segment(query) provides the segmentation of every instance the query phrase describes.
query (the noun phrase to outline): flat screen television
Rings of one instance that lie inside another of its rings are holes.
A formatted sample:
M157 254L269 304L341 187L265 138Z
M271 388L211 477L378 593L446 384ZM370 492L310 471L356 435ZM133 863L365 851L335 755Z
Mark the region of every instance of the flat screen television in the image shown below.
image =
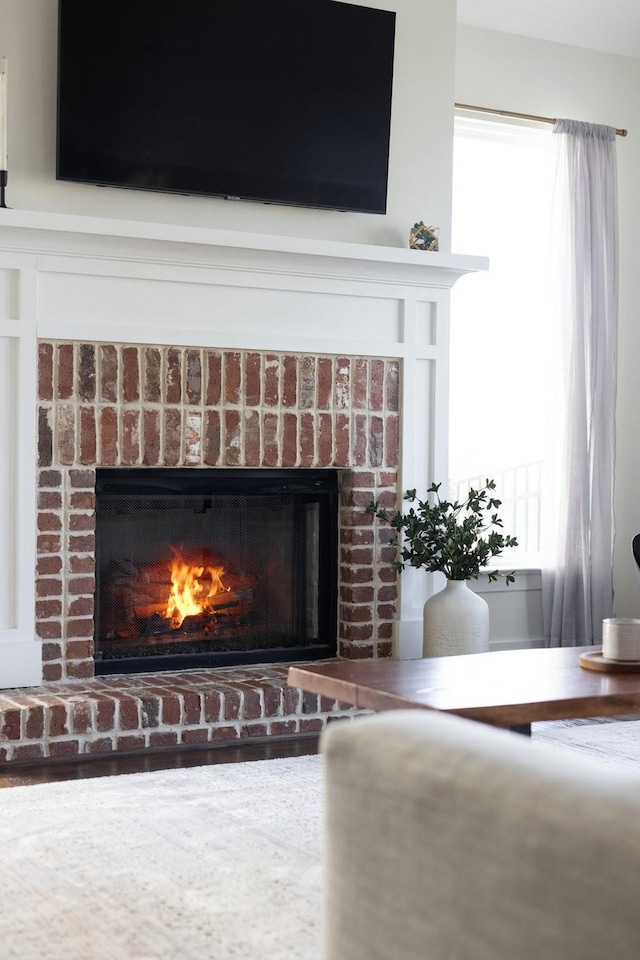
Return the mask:
M382 214L386 209L395 27L395 13L331 0L59 0L57 150L57 179L108 186Z

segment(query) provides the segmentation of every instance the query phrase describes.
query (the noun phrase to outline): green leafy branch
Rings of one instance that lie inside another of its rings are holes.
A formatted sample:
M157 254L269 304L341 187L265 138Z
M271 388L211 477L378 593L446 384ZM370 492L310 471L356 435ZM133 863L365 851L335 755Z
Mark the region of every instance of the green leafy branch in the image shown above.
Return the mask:
M376 501L372 501L366 509L395 529L398 533L391 541L392 545L400 545L401 560L392 561L394 567L401 571L406 564L430 572L442 572L450 580L477 579L491 559L502 554L503 549L517 546L517 538L501 533L503 524L497 512L502 501L493 496L496 486L495 481L487 479L484 486L477 490L470 488L466 500L450 502L439 497L440 484L432 484L426 492L431 498L424 501L417 498L415 489L406 491L403 499L415 504L405 513L398 511L390 513ZM515 581L514 572L508 573L495 570L486 573L490 582L504 575L507 585Z

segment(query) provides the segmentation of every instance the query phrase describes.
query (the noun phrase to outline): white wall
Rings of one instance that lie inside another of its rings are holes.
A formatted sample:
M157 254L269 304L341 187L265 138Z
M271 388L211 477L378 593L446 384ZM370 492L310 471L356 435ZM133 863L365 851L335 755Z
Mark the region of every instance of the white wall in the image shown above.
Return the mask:
M394 70L388 209L387 216L307 210L204 198L190 198L55 182L55 158L57 5L54 0L0 0L0 55L9 59L9 185L7 202L14 208L162 222L272 234L407 247L409 228L418 219L441 227L441 251L450 249L451 144L455 33L455 3L442 3L437 0L350 0L356 3L396 11L396 50Z
M640 60L612 55L465 26L458 27L455 101L551 117L564 117L629 129L628 138L617 138L620 220L620 309L617 422L616 541L614 564L615 608L617 615L640 617L640 586L630 547L632 537L640 531L640 440L637 432L640 419L640 257L640 105Z

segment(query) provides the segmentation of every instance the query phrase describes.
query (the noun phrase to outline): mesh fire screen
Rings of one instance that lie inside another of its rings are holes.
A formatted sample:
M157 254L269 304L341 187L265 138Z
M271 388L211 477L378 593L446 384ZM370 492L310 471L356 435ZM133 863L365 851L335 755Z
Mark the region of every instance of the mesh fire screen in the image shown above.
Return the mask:
M337 513L337 474L333 471L148 469L98 469L96 484L96 572L95 653L97 673L315 658L334 655L336 646Z

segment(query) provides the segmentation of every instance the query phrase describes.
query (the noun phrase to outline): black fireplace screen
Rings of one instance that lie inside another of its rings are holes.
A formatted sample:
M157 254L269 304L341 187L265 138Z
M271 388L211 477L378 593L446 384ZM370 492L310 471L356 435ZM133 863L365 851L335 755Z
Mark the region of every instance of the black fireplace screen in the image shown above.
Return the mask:
M338 480L335 471L147 469L99 469L96 480L96 567L95 656L97 673L309 659L333 655L336 649Z

